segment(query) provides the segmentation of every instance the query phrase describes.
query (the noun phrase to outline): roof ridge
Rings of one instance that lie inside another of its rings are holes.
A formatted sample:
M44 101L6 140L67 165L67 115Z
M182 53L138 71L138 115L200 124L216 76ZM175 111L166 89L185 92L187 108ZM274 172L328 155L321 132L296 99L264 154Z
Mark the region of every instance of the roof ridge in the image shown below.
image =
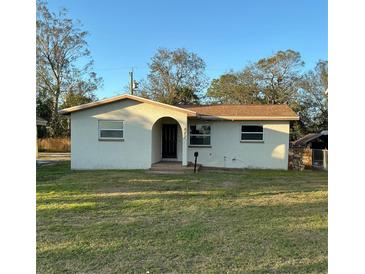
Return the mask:
M138 101L144 103L148 103L158 105L164 107L170 108L187 113L191 115L196 115L196 112L191 110L182 108L177 106L160 102L134 95L128 94L123 94L115 96L108 98L102 99L97 101L79 105L59 110L59 114L64 115L70 114L72 112L78 111L95 107L111 103L122 100L127 99Z
M157 105L161 107L167 108L186 113L190 117L203 116L207 117L208 116L219 118L220 117L225 117L231 119L235 117L251 119L254 118L268 120L265 118L279 120L298 120L299 118L295 112L286 104L221 104L199 105L174 105L163 103L134 95L124 94L97 101L60 110L59 114L67 115L73 112L100 106L121 100L128 99L134 100L143 103L147 103Z

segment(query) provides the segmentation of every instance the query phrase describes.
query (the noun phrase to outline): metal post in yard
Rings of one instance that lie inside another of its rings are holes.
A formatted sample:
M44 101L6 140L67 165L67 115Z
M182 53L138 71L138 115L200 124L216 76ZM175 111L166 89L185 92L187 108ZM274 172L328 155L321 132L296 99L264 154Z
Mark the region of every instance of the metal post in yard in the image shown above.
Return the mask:
M133 95L133 67L131 72L129 72L130 78L130 94Z
M328 150L324 149L326 150L323 150L323 168L326 170L328 170Z
M196 168L197 162L198 152L194 152L195 161L194 166L194 173L196 173Z

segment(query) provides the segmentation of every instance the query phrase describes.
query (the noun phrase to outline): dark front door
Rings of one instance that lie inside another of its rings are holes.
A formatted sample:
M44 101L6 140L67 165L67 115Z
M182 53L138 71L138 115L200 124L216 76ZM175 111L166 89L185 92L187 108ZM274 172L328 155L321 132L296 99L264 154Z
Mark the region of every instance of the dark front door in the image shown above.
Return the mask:
M162 158L177 158L177 125L175 124L163 124L162 129Z

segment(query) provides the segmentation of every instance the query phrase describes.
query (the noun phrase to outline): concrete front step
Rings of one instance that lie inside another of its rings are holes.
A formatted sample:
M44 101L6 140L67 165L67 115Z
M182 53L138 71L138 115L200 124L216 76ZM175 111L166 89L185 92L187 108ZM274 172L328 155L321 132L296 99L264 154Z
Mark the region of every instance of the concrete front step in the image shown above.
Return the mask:
M194 165L190 164L187 166L182 166L182 163L180 162L169 162L165 161L167 162L160 162L153 164L151 168L149 169L152 171L171 171L178 172L185 171L189 171L193 172L194 170ZM201 165L197 165L197 171L199 170L200 166Z

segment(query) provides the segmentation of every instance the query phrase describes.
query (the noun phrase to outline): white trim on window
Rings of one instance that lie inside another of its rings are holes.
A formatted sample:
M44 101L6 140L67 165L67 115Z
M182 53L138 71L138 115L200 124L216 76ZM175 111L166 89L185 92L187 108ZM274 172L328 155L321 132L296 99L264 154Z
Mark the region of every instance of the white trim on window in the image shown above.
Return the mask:
M124 121L122 120L109 120L99 119L98 122L98 137L99 141L123 141L124 139ZM123 137L102 137L101 134L102 131L114 131L121 132L121 136ZM121 122L121 127L117 127L113 128L113 127L106 128L102 128L100 124L102 122L109 122L117 124L118 123L120 124Z
M192 147L211 147L211 125L207 123L194 123L189 125L189 146ZM190 133L191 129L190 131L191 126L199 126L197 125L202 126L209 126L209 134L204 133L200 134L195 134L197 133L192 134ZM191 137L195 137L193 136L200 137L209 137L209 144L191 144Z
M246 143L244 142L251 143L263 143L264 141L264 126L261 124L241 124L240 127L240 142ZM247 131L243 131L242 128L244 126L257 126L262 128L262 132ZM260 139L242 139L242 134L261 134L262 138Z

